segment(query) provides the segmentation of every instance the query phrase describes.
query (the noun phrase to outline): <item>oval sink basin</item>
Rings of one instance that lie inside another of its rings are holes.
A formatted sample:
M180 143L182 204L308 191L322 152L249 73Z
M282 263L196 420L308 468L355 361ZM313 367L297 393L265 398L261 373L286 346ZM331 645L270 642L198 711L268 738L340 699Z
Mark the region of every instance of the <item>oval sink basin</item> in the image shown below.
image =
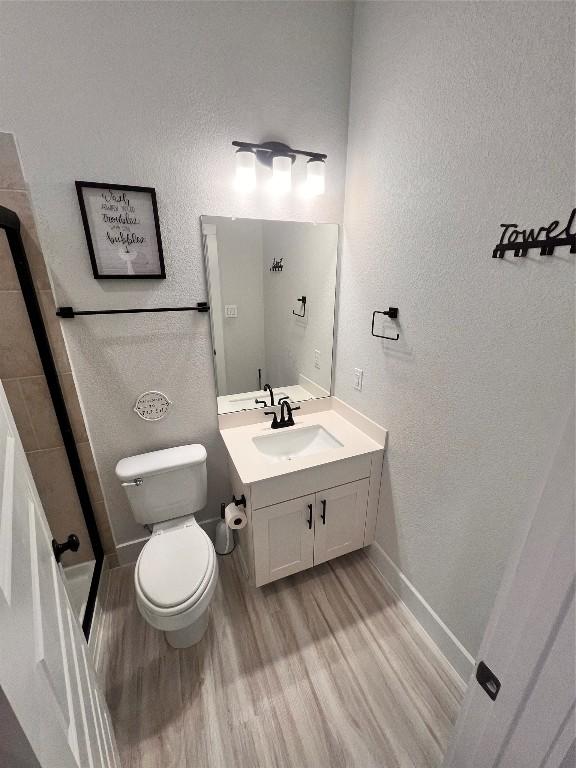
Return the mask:
M313 425L296 429L290 427L277 431L272 434L254 437L253 442L257 450L271 462L287 461L301 457L311 455L332 449L342 447L342 443L334 437L320 425Z

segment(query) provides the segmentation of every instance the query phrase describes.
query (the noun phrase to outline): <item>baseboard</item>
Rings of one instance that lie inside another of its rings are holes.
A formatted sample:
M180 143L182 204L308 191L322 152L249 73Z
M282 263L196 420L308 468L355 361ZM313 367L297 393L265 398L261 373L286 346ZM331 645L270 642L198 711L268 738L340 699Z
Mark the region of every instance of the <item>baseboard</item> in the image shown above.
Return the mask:
M141 551L148 540L149 537L143 537L143 538L123 543L116 546L116 550L119 566L124 566L136 562Z
M136 562L141 551L148 540L149 537L143 537L143 538L119 544L116 548L117 552L118 566L124 566ZM197 521L206 532L214 541L214 534L216 525L220 517L209 518L211 519Z
M389 591L406 606L424 630L438 647L445 657L466 684L476 664L474 659L445 624L378 543L374 543L367 549L370 560L380 573Z

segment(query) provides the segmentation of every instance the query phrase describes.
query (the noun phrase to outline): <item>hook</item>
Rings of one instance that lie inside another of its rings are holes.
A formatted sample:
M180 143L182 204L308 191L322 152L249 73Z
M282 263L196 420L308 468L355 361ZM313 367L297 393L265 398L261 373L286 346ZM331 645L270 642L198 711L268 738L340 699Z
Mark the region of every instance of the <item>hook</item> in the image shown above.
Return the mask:
M292 311L293 315L297 316L298 317L305 317L306 311L306 300L307 302L306 296L301 296L303 297L298 298L298 303L299 301L302 305L303 310L302 314L296 313L293 309Z
M396 319L398 316L398 308L394 307L389 307L388 311L374 311L372 317L372 321L371 332L372 336L389 340L397 341L399 338L399 334L397 333L396 337L388 337L390 336L376 334L374 331L375 316L379 314L387 316L391 319Z

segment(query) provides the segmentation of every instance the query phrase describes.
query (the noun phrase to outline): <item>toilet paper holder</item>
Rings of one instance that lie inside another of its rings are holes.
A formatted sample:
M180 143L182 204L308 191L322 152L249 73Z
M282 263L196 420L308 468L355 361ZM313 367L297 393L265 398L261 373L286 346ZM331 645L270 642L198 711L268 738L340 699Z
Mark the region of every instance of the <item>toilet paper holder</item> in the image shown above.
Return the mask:
M242 494L242 495L238 500L233 494L232 500L235 505L238 506L242 505L242 506L246 507L246 499L244 494Z

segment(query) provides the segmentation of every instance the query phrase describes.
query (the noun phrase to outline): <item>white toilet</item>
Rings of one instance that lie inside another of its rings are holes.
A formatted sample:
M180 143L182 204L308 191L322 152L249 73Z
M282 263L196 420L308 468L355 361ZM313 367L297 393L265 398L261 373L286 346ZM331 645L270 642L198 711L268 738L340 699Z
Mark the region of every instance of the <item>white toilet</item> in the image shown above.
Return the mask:
M211 540L195 519L194 514L206 505L207 495L206 450L203 445L192 444L124 458L116 465L116 474L125 489L135 518L140 524L152 526L152 535L140 554L135 569L135 584L137 604L142 617L154 627L164 631L168 643L175 648L183 648L197 643L202 637L208 625L210 603L217 583L218 569L216 554Z

